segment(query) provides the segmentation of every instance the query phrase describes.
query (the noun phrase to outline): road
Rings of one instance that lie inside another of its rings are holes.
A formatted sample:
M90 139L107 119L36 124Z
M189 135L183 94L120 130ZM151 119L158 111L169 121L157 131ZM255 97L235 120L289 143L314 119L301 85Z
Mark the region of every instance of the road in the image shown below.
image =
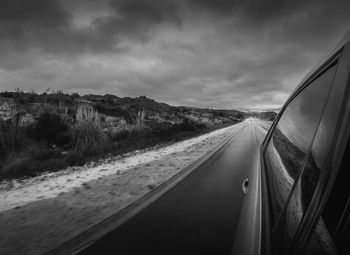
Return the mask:
M95 243L81 251L79 254L116 254L120 255L129 254L192 254L230 254L240 213L241 206L244 196L242 190L242 182L249 174L249 170L253 160L253 156L266 132L266 125L259 120L249 119L237 125L235 134L227 146L192 172L175 186L143 210L116 229L106 235Z

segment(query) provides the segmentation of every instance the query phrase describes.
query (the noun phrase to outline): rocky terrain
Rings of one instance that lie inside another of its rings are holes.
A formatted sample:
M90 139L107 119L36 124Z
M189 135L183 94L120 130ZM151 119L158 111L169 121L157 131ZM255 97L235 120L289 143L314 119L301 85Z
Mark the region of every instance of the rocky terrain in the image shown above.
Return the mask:
M74 119L75 111L79 105L84 104L93 106L101 115L101 122L105 129L124 129L127 125L150 126L159 123L167 125L179 124L185 121L192 121L209 125L227 124L234 123L243 119L245 115L243 112L232 110L203 109L191 107L177 107L155 101L155 100L142 96L135 98L126 97L122 98L112 95L87 95L81 96L77 94L68 95L61 92L50 94L45 93L41 94L17 92L2 92L0 95L0 118L8 118L10 114L11 109L15 108L31 115L35 118L46 108L54 108L61 113L65 113L69 116Z
M272 121L277 113L247 113L235 110L206 109L182 106L176 107L142 96L134 98L126 97L122 98L114 95L89 95L67 94L60 91L53 93L26 93L21 91L0 93L0 181L7 179L32 177L44 172L55 172L70 166L82 165L89 161L112 155L115 156L158 145L176 142L241 122L246 118L252 116Z

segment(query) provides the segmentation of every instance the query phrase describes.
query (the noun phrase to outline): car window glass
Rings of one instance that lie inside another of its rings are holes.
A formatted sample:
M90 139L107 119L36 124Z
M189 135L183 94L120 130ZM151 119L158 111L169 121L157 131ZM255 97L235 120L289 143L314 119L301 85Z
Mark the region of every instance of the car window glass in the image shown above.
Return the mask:
M340 106L341 98L331 98L328 102L324 115L319 126L303 171L294 189L286 210L285 218L279 219L283 222L279 223L284 226L285 238L286 243L290 242L297 229L304 214L308 207L314 193L315 188L320 176L321 170L319 169L323 168L325 160L329 151L335 130ZM325 72L320 78L319 76L320 81L327 82L327 80L331 80L335 73L336 69L336 64Z
M306 161L306 156L315 134L317 128L331 87L332 81L335 71L335 67L333 66L314 80L301 92L293 100L286 108L273 133L265 154L265 160L267 169L271 206L271 221L273 226L280 214L286 202L294 184L301 172Z

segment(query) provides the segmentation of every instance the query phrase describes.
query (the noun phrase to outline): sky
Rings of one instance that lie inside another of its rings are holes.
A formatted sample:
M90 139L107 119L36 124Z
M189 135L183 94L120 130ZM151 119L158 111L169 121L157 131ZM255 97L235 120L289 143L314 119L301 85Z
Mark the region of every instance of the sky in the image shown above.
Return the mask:
M168 104L227 109L274 109L280 107L302 79L317 62L332 49L350 27L350 0L269 0L74 0L0 0L0 91L12 91L17 88L27 91L43 92L48 89L81 94L112 94L122 97L146 96Z

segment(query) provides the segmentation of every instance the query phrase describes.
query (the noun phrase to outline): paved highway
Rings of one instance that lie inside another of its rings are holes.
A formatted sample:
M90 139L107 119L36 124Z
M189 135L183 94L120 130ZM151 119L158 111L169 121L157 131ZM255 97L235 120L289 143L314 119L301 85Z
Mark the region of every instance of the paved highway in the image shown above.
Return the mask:
M116 229L106 235L95 243L81 251L79 254L116 254L120 255L129 254L160 254L164 255L179 254L230 254L235 234L243 198L242 185L243 180L249 175L249 170L252 163L254 154L258 148L258 144L263 138L266 132L266 124L258 120L249 119L235 126L236 132L231 141L213 157L192 172L175 186L139 213Z

